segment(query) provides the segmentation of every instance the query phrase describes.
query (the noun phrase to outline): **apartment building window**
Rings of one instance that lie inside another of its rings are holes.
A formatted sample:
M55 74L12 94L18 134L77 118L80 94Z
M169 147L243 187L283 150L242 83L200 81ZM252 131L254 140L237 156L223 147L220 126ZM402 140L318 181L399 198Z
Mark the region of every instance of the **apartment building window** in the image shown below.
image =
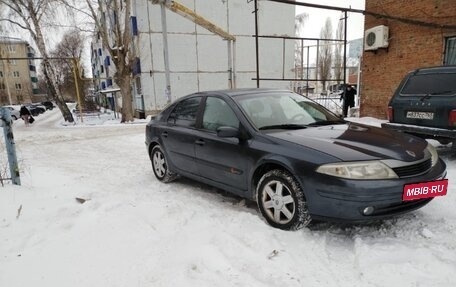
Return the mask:
M135 81L137 94L141 94L142 92L141 77L139 76L135 78Z
M131 16L130 18L131 20L131 24L130 22L131 26L132 34L135 36L139 35L138 34L138 29L136 16Z
M22 85L20 83L16 83L15 86L16 90L22 90Z
M14 71L13 73L13 77L18 78L19 78L20 74L19 76L19 71Z
M456 65L456 36L454 37L450 37L446 38L445 45L445 49L444 64L447 65Z
M9 53L14 53L15 51L15 47L11 45L9 45L8 44L7 49Z
M7 60L7 63L11 65L17 65L17 64L16 60L12 59L14 60Z
M0 72L0 78L4 77L3 76L3 72L1 70Z
M0 90L5 90L6 88L5 83L1 82L0 83Z
M23 102L23 100L24 100L22 95L17 95L16 97L18 102Z

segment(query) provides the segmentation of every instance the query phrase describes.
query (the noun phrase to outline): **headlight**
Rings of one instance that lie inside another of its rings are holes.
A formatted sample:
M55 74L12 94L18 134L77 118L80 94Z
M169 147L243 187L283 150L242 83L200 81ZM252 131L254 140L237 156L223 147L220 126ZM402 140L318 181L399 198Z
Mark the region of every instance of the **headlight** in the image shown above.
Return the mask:
M379 161L365 161L363 162L356 162L340 163L326 164L319 167L316 171L320 173L343 178L354 179L385 179L398 178L395 172L389 167L383 163Z
M432 167L433 166L435 166L437 164L438 160L439 157L437 152L434 146L429 143L428 144L426 149L430 152L431 156Z

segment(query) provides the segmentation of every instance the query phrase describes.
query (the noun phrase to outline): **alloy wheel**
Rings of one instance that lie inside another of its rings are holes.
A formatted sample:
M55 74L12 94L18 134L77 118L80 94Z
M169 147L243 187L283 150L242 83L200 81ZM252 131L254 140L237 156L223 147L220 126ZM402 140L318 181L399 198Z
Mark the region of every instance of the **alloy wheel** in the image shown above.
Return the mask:
M295 202L291 193L288 187L280 182L281 181L273 180L264 185L264 191L262 194L262 203L264 207L266 215L275 222L279 224L286 224L290 222L293 218L296 210L295 206Z
M155 150L154 154L153 155L153 167L157 177L162 178L165 176L167 168L166 166L166 162L163 153L159 150Z

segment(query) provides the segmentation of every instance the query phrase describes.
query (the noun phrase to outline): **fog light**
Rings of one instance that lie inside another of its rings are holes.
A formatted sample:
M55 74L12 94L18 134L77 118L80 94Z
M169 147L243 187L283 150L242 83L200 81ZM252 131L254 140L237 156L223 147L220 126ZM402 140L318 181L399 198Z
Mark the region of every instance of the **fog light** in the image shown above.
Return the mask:
M374 211L374 207L370 206L365 208L364 207L363 214L366 215L371 215Z

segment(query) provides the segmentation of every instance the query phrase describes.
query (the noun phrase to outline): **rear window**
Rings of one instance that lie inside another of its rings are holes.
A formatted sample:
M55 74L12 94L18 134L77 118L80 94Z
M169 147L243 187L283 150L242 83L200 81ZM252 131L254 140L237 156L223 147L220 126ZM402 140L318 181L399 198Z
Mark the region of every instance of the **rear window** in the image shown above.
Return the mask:
M429 94L436 95L452 95L456 93L456 74L452 73L442 73L440 74L432 74L414 75L410 77L404 86L401 92L402 95Z

